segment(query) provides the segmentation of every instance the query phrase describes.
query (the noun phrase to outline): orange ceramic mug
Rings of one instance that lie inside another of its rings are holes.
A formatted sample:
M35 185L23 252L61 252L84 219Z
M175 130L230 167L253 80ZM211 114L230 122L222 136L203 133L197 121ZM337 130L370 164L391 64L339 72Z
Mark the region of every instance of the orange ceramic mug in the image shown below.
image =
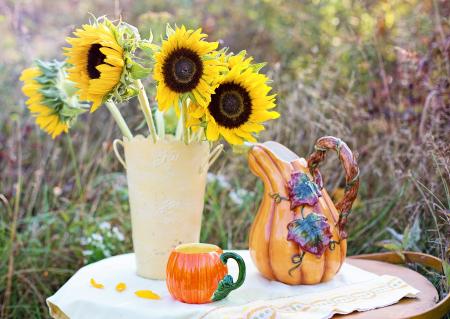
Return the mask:
M238 254L231 252L224 253L222 249L215 245L200 243L178 245L172 252L167 263L166 274L166 283L169 291L174 298L182 302L193 304L198 304L207 303L220 300L226 297L231 291L240 287L244 283L246 270L244 261ZM228 269L226 263L229 258L235 259L239 267L239 273L237 281L233 282L232 276L228 274Z

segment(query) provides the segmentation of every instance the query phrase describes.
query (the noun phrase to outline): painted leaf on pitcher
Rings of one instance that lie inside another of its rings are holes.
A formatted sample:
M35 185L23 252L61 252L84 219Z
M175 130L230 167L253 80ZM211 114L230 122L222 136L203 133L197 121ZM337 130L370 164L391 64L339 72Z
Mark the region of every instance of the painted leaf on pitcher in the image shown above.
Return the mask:
M322 256L326 249L330 243L332 236L330 228L326 217L316 213L312 213L304 218L296 219L288 224L288 234L287 239L297 243L303 251L316 255L318 257Z
M299 172L295 172L291 174L291 178L289 182L288 181L289 198L291 202L291 209L294 209L299 206L304 205L314 206L318 201L318 199L321 195L319 188L314 182L310 181L308 177L305 173Z

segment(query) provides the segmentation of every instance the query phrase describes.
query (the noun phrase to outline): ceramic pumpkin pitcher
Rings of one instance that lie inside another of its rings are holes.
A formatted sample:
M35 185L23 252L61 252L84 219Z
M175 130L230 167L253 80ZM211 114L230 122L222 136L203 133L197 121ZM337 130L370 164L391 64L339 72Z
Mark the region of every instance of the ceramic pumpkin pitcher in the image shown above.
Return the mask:
M247 156L250 170L264 182L264 195L255 219L251 227L249 238L249 249L253 262L264 277L291 285L306 284L315 284L330 280L338 271L345 260L347 248L345 225L353 202L356 198L359 185L359 170L354 156L346 144L338 138L327 136L317 140L314 151L306 161L279 143L269 142L254 145ZM325 159L327 150L335 150L345 171L346 189L344 198L335 206L323 185L322 178L317 166Z

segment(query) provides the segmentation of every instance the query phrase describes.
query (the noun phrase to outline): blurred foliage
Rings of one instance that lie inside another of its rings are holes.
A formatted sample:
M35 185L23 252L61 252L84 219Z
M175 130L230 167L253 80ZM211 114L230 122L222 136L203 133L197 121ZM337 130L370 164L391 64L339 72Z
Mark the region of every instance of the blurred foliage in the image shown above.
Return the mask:
M0 27L2 34L0 45L0 207L0 318L48 318L45 298L52 294L83 264L132 250L126 185L124 172L112 155L111 141L120 134L105 109L83 115L69 134L53 141L36 127L25 106L18 79L20 72L35 59L61 58L65 39L76 27L89 19L89 13L123 19L139 27L143 36L148 36L151 29L156 39L160 37L167 22L202 28L215 40L237 52L246 49L258 62L269 61L265 70L273 80L282 118L270 124L260 139L276 139L304 157L311 153L315 140L322 135L338 135L358 152L361 171L361 186L357 205L349 218L349 254L378 251L382 247L393 250L408 249L423 251L447 260L446 277L426 272L443 297L448 291L450 203L449 183L450 171L450 3L446 0L219 0L99 0L95 1L1 0L0 5ZM232 154L229 150L212 168L207 191L201 240L219 244L224 248L247 248L247 233L262 194L262 184L248 171L245 156ZM337 200L345 180L334 155L322 168L327 187ZM130 126L137 133L144 133L143 117L134 103L120 107ZM149 97L155 96L149 87Z

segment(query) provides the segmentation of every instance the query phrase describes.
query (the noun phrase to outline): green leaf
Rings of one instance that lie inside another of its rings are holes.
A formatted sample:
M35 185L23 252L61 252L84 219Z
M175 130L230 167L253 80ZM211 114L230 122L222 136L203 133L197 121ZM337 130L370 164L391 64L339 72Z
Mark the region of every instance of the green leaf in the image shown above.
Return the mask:
M254 71L258 73L267 63L263 62L263 63L252 64L251 67Z
M139 29L134 26L123 21L121 21L120 26L120 27L125 29L124 32L125 32L129 35L133 37L135 38L133 39L139 40L140 38Z
M136 62L132 62L131 73L133 79L142 79L149 76L151 72L151 70L150 68L146 68L138 63Z
M166 36L168 37L175 33L175 30L169 25L171 24L167 24L166 27Z
M403 234L402 245L403 249L405 250L409 250L413 249L417 250L417 243L419 242L421 234L421 230L419 220L419 215L417 215L414 221L412 226L408 225L405 229Z
M405 229L403 233L402 247L405 249L407 249L410 245L410 226L408 225Z
M382 247L390 251L400 251L402 250L402 246L400 242L394 239L395 240L384 240L376 243L376 246Z
M153 44L149 41L143 40L144 41L139 41L138 46L145 54L152 56L154 52L158 51L159 50L159 46L155 44Z
M446 280L447 284L447 290L449 286L450 288L450 264L446 261L444 259L443 264L443 269L447 282Z
M67 117L76 117L81 114L86 112L87 110L88 109L78 108L74 108L67 105L64 105L60 112L61 115Z
M235 55L237 56L245 56L247 54L246 50L241 50L240 52Z
M148 42L152 43L153 41L153 36L154 38L152 30L150 28L149 33L149 37Z
M420 215L417 215L411 228L410 235L410 240L411 244L415 245L419 242L421 235L420 219Z

